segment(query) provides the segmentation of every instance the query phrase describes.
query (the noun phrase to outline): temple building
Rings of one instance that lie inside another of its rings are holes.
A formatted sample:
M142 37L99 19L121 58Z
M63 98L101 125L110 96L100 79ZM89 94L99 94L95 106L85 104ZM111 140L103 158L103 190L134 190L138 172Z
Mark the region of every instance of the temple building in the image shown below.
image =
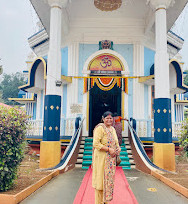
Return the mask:
M78 117L84 118L82 136L92 136L95 125L100 122L102 114L106 111L116 112L123 117L130 119L135 119L137 127L136 131L140 137L154 137L154 163L163 168L165 163L169 162L169 170L174 170L175 164L175 150L172 138L177 137L176 124L184 119L183 110L188 101L184 93L188 91L188 87L183 84L183 74L181 62L177 60L176 56L183 46L184 40L170 30L186 4L187 0L176 1L172 0L30 0L44 28L27 39L29 44L36 56L32 63L28 61L29 67L26 73L28 77L27 84L19 88L26 93L24 97L20 95L20 101L28 105L27 109L33 120L43 122L40 132L43 136L41 144L41 160L46 160L45 152L54 151L60 144L60 134L71 129L75 122L63 124L62 121ZM123 121L123 134L128 135L127 123ZM167 151L169 156L163 157Z

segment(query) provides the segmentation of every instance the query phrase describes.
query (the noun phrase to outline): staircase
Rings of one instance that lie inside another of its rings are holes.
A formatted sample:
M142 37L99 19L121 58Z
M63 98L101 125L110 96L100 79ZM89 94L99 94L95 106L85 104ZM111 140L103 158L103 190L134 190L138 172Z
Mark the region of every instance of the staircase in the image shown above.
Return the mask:
M93 138L91 137L86 137L82 136L82 139L78 156L76 164L76 167L79 167L83 169L88 169L92 162L92 154L93 142ZM135 164L133 158L130 145L129 146L129 142L128 137L124 137L122 141L120 156L121 160L122 160L120 166L124 169L128 169L135 168Z

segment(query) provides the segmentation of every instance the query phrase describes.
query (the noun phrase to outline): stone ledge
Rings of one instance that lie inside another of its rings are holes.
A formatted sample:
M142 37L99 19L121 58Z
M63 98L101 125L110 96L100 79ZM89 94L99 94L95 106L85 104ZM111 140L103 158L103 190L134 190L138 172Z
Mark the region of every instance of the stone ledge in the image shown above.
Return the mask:
M59 170L57 170L53 172L41 179L39 181L23 190L20 192L14 195L6 194L0 194L0 203L3 204L16 204L20 202L30 195L38 189L49 181L53 178L57 176L58 174L59 176Z
M177 183L168 178L167 178L164 176L156 172L152 171L151 170L151 175L158 179L164 183L178 192L187 198L188 198L188 189Z

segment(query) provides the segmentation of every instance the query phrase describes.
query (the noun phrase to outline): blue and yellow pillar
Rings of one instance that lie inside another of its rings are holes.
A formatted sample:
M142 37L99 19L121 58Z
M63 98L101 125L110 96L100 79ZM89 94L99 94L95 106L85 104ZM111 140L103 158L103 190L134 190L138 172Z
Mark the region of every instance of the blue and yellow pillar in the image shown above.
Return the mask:
M175 171L175 146L172 142L172 132L171 111L171 99L167 98L156 98L158 99L154 99L154 140L153 157L154 163L158 166L164 169L171 171Z
M154 68L155 76L155 88L154 111L154 138L153 157L154 163L158 166L164 169L171 171L175 171L175 146L172 142L172 132L171 109L170 89L169 74L169 66L168 62L169 60L169 56L167 50L167 30L166 15L166 11L171 4L172 0L162 0L158 1L154 0L150 0L150 4L155 12L155 31L156 43L155 66L155 70Z
M64 1L58 0L48 0L48 3L51 8L50 15L50 36L48 58L47 75L46 92L44 108L44 117L43 136L43 140L40 145L40 168L48 168L56 166L60 161L61 153L60 130L60 124L61 102L61 94L62 90L61 85L61 38L62 34L61 32L62 10L65 5Z
M43 140L40 145L40 168L49 168L54 166L58 164L60 160L61 154L60 132L60 123L61 103L61 96L55 95L46 95L45 97L44 112L44 117L43 136Z

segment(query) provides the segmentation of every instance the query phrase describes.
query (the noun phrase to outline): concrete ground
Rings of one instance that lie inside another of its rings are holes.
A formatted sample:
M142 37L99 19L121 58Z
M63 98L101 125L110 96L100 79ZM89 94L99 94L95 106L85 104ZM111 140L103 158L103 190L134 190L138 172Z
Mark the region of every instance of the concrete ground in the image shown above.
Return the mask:
M125 174L125 175L134 194L139 204L188 204L188 199L187 199L183 196L162 182L150 175L144 173L135 169L130 170L124 170ZM155 190L153 191L148 191L150 190Z
M151 176L139 171L135 169L130 170L124 170L126 176L132 190L139 204L188 204L188 200L183 196L172 189L160 181ZM72 204L86 171L78 168L74 169L56 177L27 198L20 204ZM155 190L150 192L148 189Z

